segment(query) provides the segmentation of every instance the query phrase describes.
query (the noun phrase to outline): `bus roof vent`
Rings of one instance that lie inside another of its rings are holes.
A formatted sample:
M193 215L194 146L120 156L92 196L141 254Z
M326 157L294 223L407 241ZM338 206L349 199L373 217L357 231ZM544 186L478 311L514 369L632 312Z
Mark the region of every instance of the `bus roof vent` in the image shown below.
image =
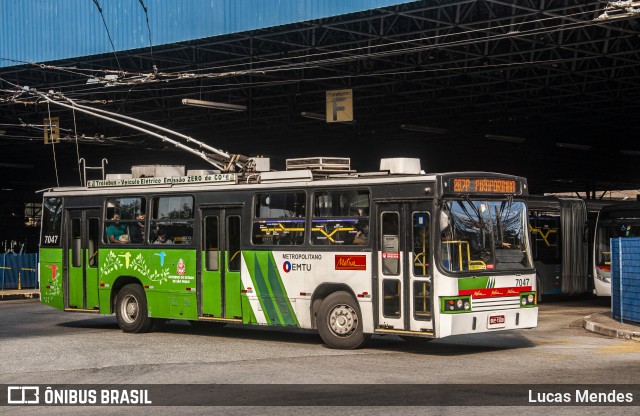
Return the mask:
M256 173L257 172L269 172L270 170L270 158L262 157L253 157L252 160L254 164Z
M309 181L313 180L312 172L308 170L299 170L295 171L282 171L264 172L260 173L260 183L271 182L277 182L300 181Z
M305 158L286 159L286 171L306 169L316 172L333 173L341 173L350 172L350 158L332 157L311 157Z
M185 176L185 165L140 165L132 167L132 178L153 177L168 177Z
M381 159L380 166L380 171L387 171L391 174L411 174L415 175L424 173L421 169L420 159L416 158L385 158Z
M105 179L108 180L128 179L130 179L132 178L132 174L126 173L113 173L111 174L106 174Z
M222 172L219 170L218 170L196 169L198 170L187 170L187 176L204 176L216 174L220 174Z

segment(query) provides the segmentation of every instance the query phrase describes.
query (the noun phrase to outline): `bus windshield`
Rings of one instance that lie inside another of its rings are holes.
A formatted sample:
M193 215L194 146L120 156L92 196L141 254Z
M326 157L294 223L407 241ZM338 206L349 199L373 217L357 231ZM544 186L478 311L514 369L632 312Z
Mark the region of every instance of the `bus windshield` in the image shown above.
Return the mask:
M527 234L526 207L524 202L509 200L496 201L464 199L465 200L443 200L440 218L441 242L441 266L449 272L467 272L477 270L519 270L532 268L532 263Z
M636 221L632 223L631 220L626 220L621 219L618 221L604 221L599 224L596 234L595 255L596 263L596 267L602 270L609 271L611 262L610 243L610 239L615 238L640 237L640 223Z

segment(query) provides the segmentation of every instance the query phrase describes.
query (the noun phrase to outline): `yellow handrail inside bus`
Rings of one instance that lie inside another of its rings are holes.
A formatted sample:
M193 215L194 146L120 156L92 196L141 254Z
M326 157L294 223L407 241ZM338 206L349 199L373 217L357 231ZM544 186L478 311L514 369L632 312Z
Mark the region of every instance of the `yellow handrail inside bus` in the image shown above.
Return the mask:
M442 241L443 244L454 244L458 246L459 266L460 266L459 270L463 272L464 268L462 245L466 245L466 257L468 268L467 270L486 270L486 262L479 260L471 260L470 250L470 246L468 241L460 240L452 240L450 241Z
M232 263L235 258L240 252L241 251L237 251L230 257L229 262L229 264Z

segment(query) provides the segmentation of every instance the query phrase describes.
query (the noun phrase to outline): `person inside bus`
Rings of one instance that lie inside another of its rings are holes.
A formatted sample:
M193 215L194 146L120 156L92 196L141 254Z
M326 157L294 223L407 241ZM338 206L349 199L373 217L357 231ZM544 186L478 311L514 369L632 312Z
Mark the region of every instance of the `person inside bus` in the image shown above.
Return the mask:
M145 223L145 213L139 213L136 217L137 222L130 227L129 232L130 241L133 243L142 243L143 239Z
M167 234L165 230L161 229L157 232L157 237L153 244L173 244L172 240L167 238Z
M472 234L468 238L469 247L470 255L470 260L480 260L486 264L492 263L492 257L490 249L486 245L486 243L481 241L481 236Z
M120 223L120 216L118 213L114 213L112 220L113 222L108 226L106 230L108 241L111 243L128 243L128 236L126 232L126 226Z
M368 221L359 221L355 227L356 232L353 241L353 245L366 245L368 242L369 234L369 230Z

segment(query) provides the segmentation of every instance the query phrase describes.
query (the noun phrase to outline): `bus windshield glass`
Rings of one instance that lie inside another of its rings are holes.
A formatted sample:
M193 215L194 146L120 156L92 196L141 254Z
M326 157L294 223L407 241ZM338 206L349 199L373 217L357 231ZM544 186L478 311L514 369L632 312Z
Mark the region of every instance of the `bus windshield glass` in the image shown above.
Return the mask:
M441 214L439 218L441 234L441 264L444 270L451 272L467 272L481 270L510 271L533 268L528 238L525 202L510 199L501 201L489 200L474 200L467 198L461 200L445 200L442 205Z
M640 237L640 222L636 219L621 219L617 220L608 220L600 221L596 234L595 254L596 266L602 270L609 271L611 262L610 239L617 238Z

